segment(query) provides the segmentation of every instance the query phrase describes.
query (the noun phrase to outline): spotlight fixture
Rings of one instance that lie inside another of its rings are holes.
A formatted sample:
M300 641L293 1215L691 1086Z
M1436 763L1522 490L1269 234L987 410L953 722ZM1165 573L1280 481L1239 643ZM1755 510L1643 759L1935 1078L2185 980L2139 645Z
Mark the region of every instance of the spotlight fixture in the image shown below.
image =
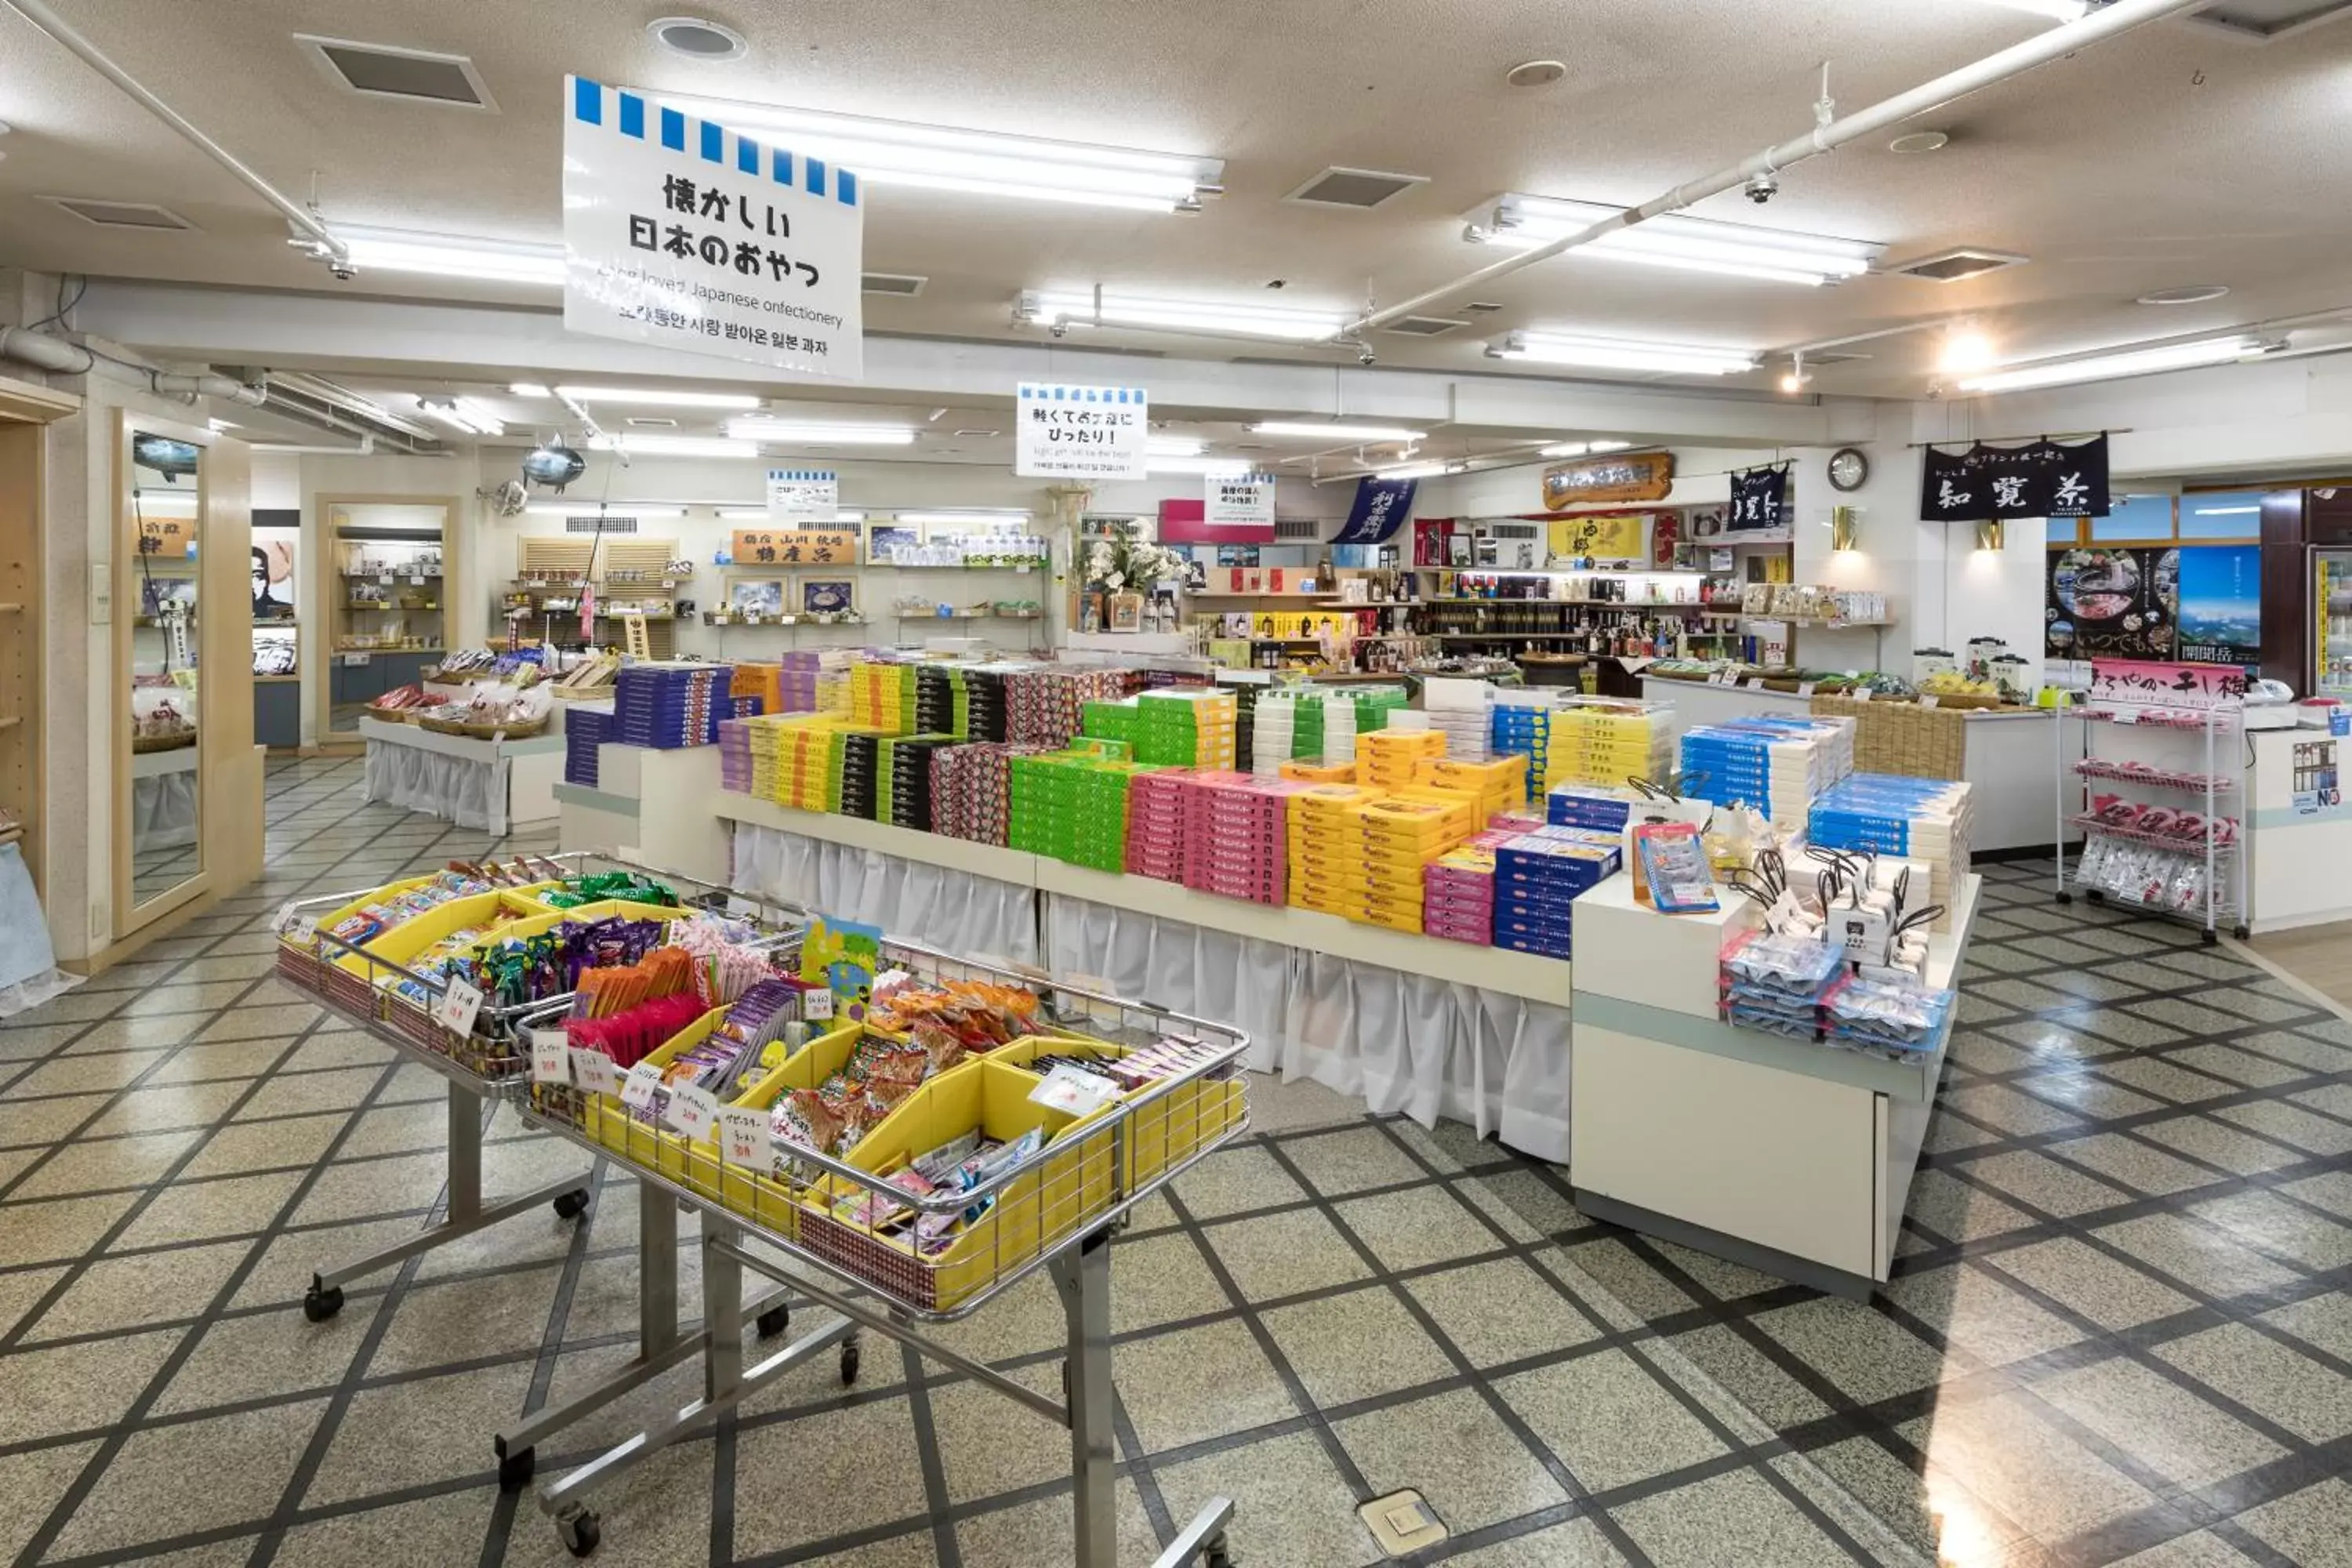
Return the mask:
M1569 254L1580 257L1817 287L1867 273L1885 247L1874 244L1669 214L1610 233ZM1485 225L1474 223L1465 232L1465 239L1531 249L1586 228L1623 210L1608 205L1510 194L1498 200Z
M1994 345L1985 333L1971 327L1962 327L1948 331L1938 363L1938 369L1945 374L1960 374L1988 370L1998 361Z
M1748 351L1716 347L1661 344L1592 337L1575 333L1533 331L1512 334L1487 349L1490 358L1564 364L1590 368L1687 374L1719 375L1753 371L1759 364L1758 355Z
M1999 393L2113 379L2244 361L2274 351L2280 344L2241 335L2140 349L2132 349L2057 362L2023 364L1968 377L1958 383L1959 391L1970 393Z
M1790 368L1779 378L1779 387L1783 394L1797 395L1811 384L1811 378L1805 369L1802 350L1792 352Z
M656 19L646 26L646 32L663 50L697 62L723 62L742 58L748 52L748 43L741 34L713 21L696 17L674 16Z

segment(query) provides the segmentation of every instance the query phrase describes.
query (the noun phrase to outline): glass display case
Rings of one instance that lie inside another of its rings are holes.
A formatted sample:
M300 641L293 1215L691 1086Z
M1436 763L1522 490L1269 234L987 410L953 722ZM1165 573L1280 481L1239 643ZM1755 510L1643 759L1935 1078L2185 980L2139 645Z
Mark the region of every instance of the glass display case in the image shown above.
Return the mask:
M415 681L444 655L447 645L448 607L454 601L452 551L456 502L429 500L321 497L327 542L320 595L327 629L327 698L320 731L322 739L351 741L369 703L389 691Z
M2313 552L2314 668L2311 672L2310 694L2352 700L2352 549L2315 549Z

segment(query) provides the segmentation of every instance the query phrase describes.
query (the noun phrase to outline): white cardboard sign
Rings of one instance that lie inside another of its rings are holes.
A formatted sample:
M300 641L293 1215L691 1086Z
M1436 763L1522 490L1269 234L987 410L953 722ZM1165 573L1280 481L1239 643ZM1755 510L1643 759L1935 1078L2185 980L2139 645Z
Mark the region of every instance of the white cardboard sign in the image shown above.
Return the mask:
M652 95L567 76L562 166L565 328L569 331L754 363L773 371L855 379L862 376L863 187L856 174L666 106Z
M434 1010L434 1017L457 1035L469 1034L485 997L481 992L464 981L452 977L446 981L443 995Z
M743 1107L727 1106L719 1111L719 1144L725 1163L766 1173L773 1168L773 1140L768 1111Z
M611 1096L619 1092L621 1078L617 1066L611 1058L601 1052L581 1047L571 1047L572 1079L579 1088L589 1093Z
M709 1090L689 1084L681 1084L672 1089L666 1112L666 1119L671 1127L695 1140L708 1140L718 1117L720 1104Z
M769 521L781 524L811 521L833 524L838 510L838 478L835 470L771 468L767 470L766 510Z
M530 1032L531 1079L533 1082L569 1085L572 1080L571 1052L560 1026L555 1029Z
M1203 526L1272 525L1276 521L1276 485L1273 474L1254 472L1243 475L1210 475L1204 481Z
M1022 382L1017 386L1015 476L1097 480L1145 479L1148 473L1149 401L1143 388Z

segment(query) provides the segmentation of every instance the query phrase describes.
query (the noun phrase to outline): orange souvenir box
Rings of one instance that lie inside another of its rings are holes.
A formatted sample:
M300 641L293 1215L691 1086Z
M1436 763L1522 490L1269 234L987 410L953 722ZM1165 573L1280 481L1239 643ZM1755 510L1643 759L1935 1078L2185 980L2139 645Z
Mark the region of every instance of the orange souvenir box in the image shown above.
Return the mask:
M1414 766L1414 785L1469 794L1481 802L1481 817L1524 801L1529 758L1523 754L1512 753L1486 762L1451 759L1424 760Z
M1357 760L1365 778L1372 784L1393 787L1402 785L1412 781L1416 763L1444 758L1447 741L1444 731L1381 730L1357 737Z
M1352 762L1330 763L1295 759L1280 763L1278 769L1280 778L1312 783L1357 784L1358 765Z

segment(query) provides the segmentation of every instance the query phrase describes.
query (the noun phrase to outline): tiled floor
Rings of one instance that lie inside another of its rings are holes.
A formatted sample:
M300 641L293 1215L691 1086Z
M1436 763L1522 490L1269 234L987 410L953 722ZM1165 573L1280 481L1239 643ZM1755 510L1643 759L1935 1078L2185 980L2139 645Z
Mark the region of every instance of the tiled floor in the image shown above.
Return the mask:
M1562 1173L1444 1128L1372 1120L1316 1086L1252 1085L1257 1134L1185 1178L1114 1249L1125 1564L1136 1568L1209 1495L1237 1497L1236 1557L1249 1568L1328 1568L1378 1560L1354 1504L1406 1485L1423 1491L1454 1533L1421 1559L1488 1568L1891 1563L2218 1565L2352 1563L2352 1027L2261 970L2183 931L2053 904L2024 868L1991 868L1951 1071L1891 1289L1865 1308L1580 1219ZM269 978L268 912L289 893L362 885L486 848L481 837L359 803L356 763L272 767L270 880L194 929L0 1032L0 1562L94 1564L550 1564L569 1561L529 1499L498 1494L487 1435L519 1410L590 1386L633 1342L635 1189L608 1180L581 1225L537 1212L352 1290L340 1318L312 1326L295 1305L312 1268L375 1247L425 1219L441 1184L442 1086ZM1068 1561L1066 1438L994 1394L877 1343L851 1392L822 1361L760 1395L711 1437L667 1451L603 1502L605 1563L822 1563L826 1568L1042 1568ZM1060 1323L1041 1279L945 1337L1052 1389ZM486 1159L493 1191L561 1176L578 1156L495 1121ZM628 1416L693 1396L688 1368L543 1453L541 1474L630 1430Z

